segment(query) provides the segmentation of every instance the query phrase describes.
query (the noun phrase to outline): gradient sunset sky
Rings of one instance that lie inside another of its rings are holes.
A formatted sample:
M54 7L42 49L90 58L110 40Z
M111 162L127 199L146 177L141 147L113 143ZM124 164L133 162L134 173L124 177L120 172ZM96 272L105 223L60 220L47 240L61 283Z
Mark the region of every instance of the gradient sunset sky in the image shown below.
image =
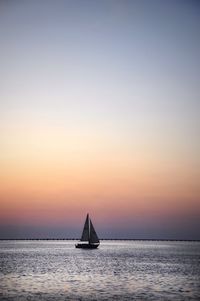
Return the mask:
M71 237L80 237L86 213L90 213L99 237L136 238L200 239L200 56L200 2L195 0L187 1L110 1L19 1L0 1L0 4L0 195L0 238Z

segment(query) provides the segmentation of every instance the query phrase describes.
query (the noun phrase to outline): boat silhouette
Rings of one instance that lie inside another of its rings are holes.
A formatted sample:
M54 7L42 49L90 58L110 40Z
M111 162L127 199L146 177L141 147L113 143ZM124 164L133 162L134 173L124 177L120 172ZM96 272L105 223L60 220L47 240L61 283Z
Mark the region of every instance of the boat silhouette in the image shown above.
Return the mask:
M100 243L99 239L97 235L91 220L89 216L89 214L87 214L83 230L81 238L79 243L78 243L74 246L77 248L94 249L98 247Z

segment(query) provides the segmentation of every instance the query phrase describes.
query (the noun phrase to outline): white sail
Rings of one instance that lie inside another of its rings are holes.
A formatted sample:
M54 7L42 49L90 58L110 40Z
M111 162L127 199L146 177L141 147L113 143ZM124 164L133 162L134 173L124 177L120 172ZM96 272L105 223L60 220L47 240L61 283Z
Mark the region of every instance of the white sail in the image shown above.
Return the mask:
M89 241L89 216L87 213L87 215L84 226L81 238L81 241Z
M93 226L91 219L90 220L90 238L89 239L90 243L99 243L99 239Z

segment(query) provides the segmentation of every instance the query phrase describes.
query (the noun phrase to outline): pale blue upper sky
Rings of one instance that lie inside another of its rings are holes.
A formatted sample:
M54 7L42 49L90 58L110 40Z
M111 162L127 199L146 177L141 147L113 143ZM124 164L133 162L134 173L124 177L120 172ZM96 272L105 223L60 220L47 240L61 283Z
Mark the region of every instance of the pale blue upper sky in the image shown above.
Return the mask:
M190 157L196 157L198 152L200 92L200 62L199 58L200 48L200 4L196 1L161 1L20 1L14 2L2 1L0 5L0 41L1 45L0 68L0 108L1 124L24 122L55 124L75 127L79 124L86 128L91 126L111 131L112 135L121 133L128 139L139 131L146 140L146 135L156 139L173 140L178 153L184 146Z

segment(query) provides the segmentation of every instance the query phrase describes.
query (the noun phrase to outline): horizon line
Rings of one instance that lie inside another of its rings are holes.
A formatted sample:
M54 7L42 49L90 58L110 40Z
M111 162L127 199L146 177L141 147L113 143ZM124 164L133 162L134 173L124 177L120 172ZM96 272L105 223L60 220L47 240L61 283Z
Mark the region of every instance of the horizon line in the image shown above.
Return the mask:
M110 241L108 240L115 241L113 240L120 241L187 241L200 242L200 239L174 239L150 238L140 238L142 239L136 238L101 238L98 240ZM51 240L63 240L61 241L67 240L65 241L74 240L72 241L78 240L79 242L80 238L0 238L0 241L17 240L23 240L27 241L28 240L34 241Z

